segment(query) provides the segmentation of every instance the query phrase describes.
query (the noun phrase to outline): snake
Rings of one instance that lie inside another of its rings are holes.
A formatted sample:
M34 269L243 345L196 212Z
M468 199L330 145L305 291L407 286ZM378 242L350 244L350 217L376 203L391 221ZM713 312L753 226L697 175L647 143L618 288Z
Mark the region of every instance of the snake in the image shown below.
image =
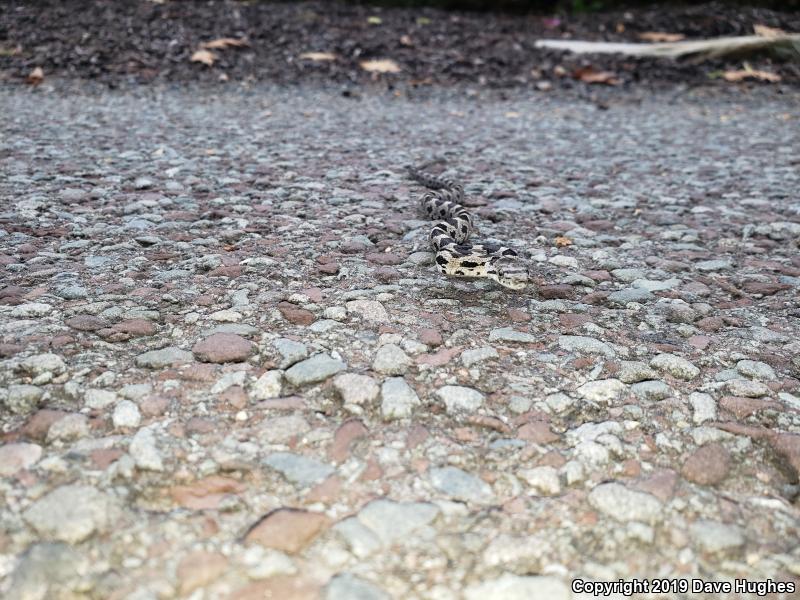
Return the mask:
M428 189L419 199L419 206L429 219L436 220L429 234L429 243L435 254L435 263L438 271L447 276L470 278L487 278L496 282L505 288L513 290L523 290L528 283L528 271L517 251L504 245L489 243L470 243L469 239L474 231L473 218L463 205L464 187L451 178L427 173L413 166L407 166L410 177Z

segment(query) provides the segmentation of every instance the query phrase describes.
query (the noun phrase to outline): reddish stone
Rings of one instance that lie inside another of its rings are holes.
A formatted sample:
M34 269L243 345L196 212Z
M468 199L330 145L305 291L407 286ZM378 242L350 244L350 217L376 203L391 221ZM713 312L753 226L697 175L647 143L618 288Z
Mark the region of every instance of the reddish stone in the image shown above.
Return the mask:
M525 440L533 442L537 444L550 444L559 440L560 436L552 432L548 423L544 421L531 421L521 426L517 431L516 437Z
M24 435L35 440L44 440L51 425L68 414L66 411L47 409L43 409L36 412L24 425L21 430Z
M538 466L549 466L553 467L557 469L562 467L567 462L565 457L562 454L555 450L551 450L544 455L538 462Z
M782 291L791 289L792 285L775 282L767 283L765 282L749 281L742 284L742 289L746 292L751 294L768 295L772 295Z
M137 318L123 321L114 325L113 328L116 332L123 333L133 336L149 336L155 334L157 330L156 326L153 322L146 319Z
M232 265L230 266L221 266L209 271L208 275L211 277L222 277L235 278L241 276L242 272L242 267L238 265Z
M368 436L368 430L360 420L356 419L352 419L347 421L339 427L334 435L333 441L328 451L328 455L331 460L337 463L343 462L348 457L350 446L355 440Z
M369 247L365 243L352 240L349 240L342 243L339 248L342 253L349 254L355 254L365 252Z
M788 433L780 433L773 436L770 440L770 444L775 451L780 457L782 461L793 473L796 479L800 474L800 435Z
M423 425L413 425L407 434L406 445L409 450L412 450L422 443L428 438L429 434L428 430Z
M418 356L416 360L417 364L421 365L438 366L442 366L446 364L461 353L462 349L459 345L459 347L449 348L443 348L433 354L427 354Z
M720 406L737 417L739 419L743 419L761 410L773 408L774 409L781 409L782 405L773 401L754 398L748 398L732 396L726 396L721 398L719 402Z
M291 303L283 301L279 303L277 307L285 319L293 324L307 326L314 322L316 319L313 313L305 309L303 309Z
M729 451L719 443L709 443L699 448L691 454L683 465L682 474L685 479L701 485L716 485L722 482L728 475L731 465L731 457Z
M584 296L581 301L585 303L595 305L603 303L610 293L611 292L599 291L595 291L597 292L592 292Z
M323 293L321 289L317 287L309 287L300 291L309 298L313 302L317 303L322 302L323 298Z
M405 260L404 257L392 252L374 252L366 254L366 258L369 262L381 265L396 265L400 264Z
M541 297L545 299L557 299L561 298L568 299L575 297L575 290L572 285L564 284L554 284L552 285L542 285L538 287L538 292Z
M321 595L319 583L298 576L276 575L260 581L256 581L237 589L227 597L227 600L262 600L269 599L292 600L317 600Z
M68 327L81 331L96 331L107 326L107 321L94 315L88 315L84 314L73 317L66 320L65 323Z
M436 329L430 328L424 328L419 330L418 335L421 342L429 346L433 347L440 346L443 342L442 336L440 332Z
M216 430L218 428L218 424L214 421L210 419L199 417L192 417L186 422L185 429L186 433L190 435L193 434L202 434L209 433Z
M318 502L329 504L335 502L338 498L340 494L342 485L341 479L337 475L332 475L312 488L304 500L306 504L312 504Z
M18 344L8 343L0 343L0 357L7 358L12 356L22 351L24 346Z
M703 331L715 332L722 328L724 325L723 319L719 317L706 317L699 320L694 324Z
M374 457L370 457L367 461L367 464L365 468L362 472L359 478L364 481L374 481L380 479L383 475L383 471L378 462Z
M239 494L247 488L241 483L234 479L214 475L186 485L181 485L170 487L170 495L177 504L190 509L197 510L216 509L223 498L230 494Z
M205 362L217 363L236 362L240 362L246 360L255 350L255 345L251 342L238 335L229 333L216 333L198 342L193 346L192 351L197 358Z
M328 517L320 513L288 508L281 508L267 514L256 524L252 527L245 537L245 541L249 543L256 543L266 547L293 554L300 552L310 544L330 524Z
M606 281L610 281L611 277L610 273L606 270L589 270L583 272L582 275L591 279L598 282Z
M674 471L670 469L662 469L655 472L646 479L637 483L635 487L640 490L651 494L663 502L666 502L672 498L678 481L678 474Z
M97 449L93 450L89 453L89 457L98 469L104 470L111 464L125 454L122 450L114 448L107 448L105 449Z
M385 283L386 282L397 280L401 277L401 273L396 269L392 267L388 266L381 266L372 272L373 276L378 280Z
M527 322L531 320L530 314L526 311L522 309L514 308L508 308L507 313L510 319L514 322Z
M235 408L240 410L246 407L248 402L248 396L242 387L237 385L229 387L220 394L220 400L225 403Z
M176 573L180 588L180 594L185 597L195 590L211 583L217 579L228 569L228 559L220 553L211 552L200 550L183 557L177 566Z
M151 396L140 401L139 406L142 414L146 416L159 416L165 413L170 403L170 399L163 396Z
M710 336L696 335L691 337L686 341L693 347L699 350L704 350L711 343L712 339Z

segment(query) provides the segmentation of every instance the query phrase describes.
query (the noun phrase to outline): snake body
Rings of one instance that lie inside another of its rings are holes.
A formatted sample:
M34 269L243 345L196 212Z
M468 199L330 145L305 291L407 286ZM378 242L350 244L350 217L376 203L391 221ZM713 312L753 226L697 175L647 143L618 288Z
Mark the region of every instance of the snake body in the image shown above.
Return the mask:
M418 203L428 218L437 220L429 235L430 244L436 255L435 260L437 268L443 274L456 277L489 278L509 289L518 290L524 289L528 281L527 270L516 251L508 247L489 243L473 244L468 241L474 229L472 216L462 205L464 195L463 186L449 178L429 174L412 167L408 167L410 176L429 190L422 195Z

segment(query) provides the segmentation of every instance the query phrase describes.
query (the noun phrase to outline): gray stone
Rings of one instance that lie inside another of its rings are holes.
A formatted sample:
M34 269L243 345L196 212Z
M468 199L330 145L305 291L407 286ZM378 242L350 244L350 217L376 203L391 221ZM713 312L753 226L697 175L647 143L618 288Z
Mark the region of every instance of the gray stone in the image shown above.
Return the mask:
M673 392L671 387L664 382L657 380L650 380L636 383L631 386L631 390L636 397L644 400L655 401L661 400L671 396Z
M621 484L613 482L600 484L594 487L589 494L589 502L597 510L621 522L632 521L641 521L652 525L659 519L662 509L662 503L653 495L643 492L631 490Z
M616 374L618 379L627 384L637 383L638 382L657 378L657 373L645 363L637 361L621 361L619 370Z
M73 413L64 416L56 421L49 427L46 438L49 443L57 440L62 441L71 441L82 438L87 437L89 433L88 416L77 413Z
M309 431L311 427L307 421L300 415L294 414L264 419L258 426L257 433L257 437L259 441L269 444L287 444L294 438L298 438Z
M365 525L356 517L351 517L338 522L332 529L344 539L348 545L352 553L359 558L364 558L375 552L381 548L382 544L381 540L374 531Z
M304 385L316 383L323 381L346 368L346 364L339 360L333 358L326 354L318 354L314 356L294 365L284 373L286 378L292 385Z
M380 302L372 300L353 300L346 303L346 309L348 313L353 313L361 318L373 323L389 323L389 318L388 313L384 307Z
M357 516L358 520L376 535L384 546L389 546L398 540L405 539L414 531L432 522L438 515L440 511L435 504L420 502L398 502L384 498L374 500L361 509Z
M138 430L133 437L129 446L129 453L133 459L137 467L142 470L159 471L164 471L163 459L157 447L154 432L148 427Z
M30 412L37 407L39 402L43 395L44 391L39 387L27 384L13 384L8 387L8 393L4 402L7 409L15 414L25 414Z
M278 471L287 479L293 483L303 486L310 486L325 479L335 472L335 468L328 464L302 455L284 452L279 452L268 455L263 461L266 465Z
M645 277L645 272L643 269L635 268L622 268L618 269L611 270L611 274L614 278L629 284L634 281Z
M698 392L693 392L689 397L689 401L693 409L693 422L698 425L706 421L715 421L717 418L717 406L715 401L712 396L706 393Z
M44 496L23 512L23 519L44 538L75 544L81 542L97 532L105 532L117 523L120 511L117 501L90 485L72 484L59 487Z
M639 288L654 292L663 291L675 288L681 283L681 280L676 278L672 278L664 280L643 279L635 279L631 285L635 288Z
M279 370L270 370L262 374L253 384L250 391L252 398L256 400L263 400L280 397L282 390L283 372Z
M324 600L391 600L390 596L382 590L370 583L364 580L347 573L340 573L333 577L325 588Z
M615 356L615 352L609 345L602 341L595 338L584 336L579 336L561 335L558 340L558 346L569 352L593 354L599 354L610 358Z
M651 291L641 288L627 288L611 293L607 298L607 303L611 306L625 307L629 303L643 303L652 300L654 297Z
M100 410L117 402L118 397L116 393L112 391L94 388L86 390L84 397L84 403L86 407L96 410Z
M745 538L741 529L737 526L724 524L720 522L709 520L698 520L691 524L689 528L690 535L694 543L698 546L701 551L712 554L730 551L739 548L745 544Z
M285 338L278 338L272 342L273 347L277 350L281 357L278 366L281 369L285 369L308 357L309 351L305 344Z
M694 267L701 272L711 272L732 269L732 263L727 260L718 259L712 260L701 261L694 264Z
M66 366L62 358L56 354L48 353L43 353L26 358L20 364L21 368L26 372L33 376L38 376L47 373L51 373L57 375L65 372Z
M11 311L11 316L15 318L33 318L46 316L52 312L52 305L44 303L34 302L16 305Z
M468 387L460 386L447 385L436 390L435 394L445 405L448 414L468 413L472 413L478 410L484 403L484 395L478 391Z
M753 379L763 380L767 381L776 379L776 374L772 367L765 363L759 361L745 360L740 360L737 364L736 368L739 373Z
M370 403L376 399L380 390L377 383L373 378L366 375L347 373L341 373L333 379L334 388L338 393L342 399L345 405L361 405Z
M695 365L686 359L669 353L663 353L653 358L650 362L650 366L661 372L665 372L678 379L687 380L693 379L699 375L700 371Z
M238 335L244 337L251 337L255 336L261 332L261 330L250 325L239 323L227 323L214 327L208 334L212 335L220 333Z
M466 350L461 354L460 359L463 365L468 368L476 364L487 360L499 358L499 353L492 347L486 346L478 348Z
M69 285L58 288L57 294L62 298L68 300L74 300L88 297L88 290L80 285Z
M518 343L534 343L540 339L530 333L521 332L509 327L492 329L489 336L489 341L496 341Z
M161 349L146 352L137 356L135 362L138 367L158 369L179 364L183 364L193 362L194 358L191 352L175 347L169 347Z
M579 387L576 391L579 396L591 402L612 403L619 398L626 389L626 385L618 379L612 378L607 379L597 380L588 382Z
M115 406L112 417L112 422L116 428L133 428L138 427L141 422L141 414L137 405L129 400L122 400Z
M381 413L384 420L392 420L406 418L410 417L414 408L420 404L420 400L413 388L410 387L402 377L393 377L384 381L381 387Z
M429 473L431 483L438 491L455 500L480 504L490 502L494 499L491 487L483 480L456 467L449 466L441 468L430 468Z
M506 573L497 578L485 580L468 586L464 593L464 600L570 600L572 595L567 584L553 576L522 576Z
M766 385L761 382L741 379L734 379L727 382L726 386L729 393L735 396L753 398L757 398L765 396L769 394L770 390Z
M71 598L76 598L86 591L87 575L90 569L90 563L88 559L68 544L60 542L44 542L34 544L21 556L20 561L13 573L7 598L18 600L41 600Z
M124 398L131 400L139 400L152 393L153 387L150 383L142 383L140 384L129 384L125 385L119 390L118 394Z
M372 369L379 373L387 375L401 375L405 373L411 365L411 361L407 354L398 346L394 344L386 344L378 348L372 364Z

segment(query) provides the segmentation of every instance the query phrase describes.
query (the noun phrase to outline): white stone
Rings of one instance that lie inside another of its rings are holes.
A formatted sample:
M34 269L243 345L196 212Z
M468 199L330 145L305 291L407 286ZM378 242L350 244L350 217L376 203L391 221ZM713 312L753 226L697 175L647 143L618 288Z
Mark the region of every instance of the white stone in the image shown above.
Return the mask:
M250 392L251 397L256 400L264 400L273 398L277 398L281 396L283 375L282 371L276 370L270 370L261 375L252 385Z
M138 427L141 421L141 414L137 405L129 400L121 400L116 406L113 412L112 421L116 428L134 428Z

